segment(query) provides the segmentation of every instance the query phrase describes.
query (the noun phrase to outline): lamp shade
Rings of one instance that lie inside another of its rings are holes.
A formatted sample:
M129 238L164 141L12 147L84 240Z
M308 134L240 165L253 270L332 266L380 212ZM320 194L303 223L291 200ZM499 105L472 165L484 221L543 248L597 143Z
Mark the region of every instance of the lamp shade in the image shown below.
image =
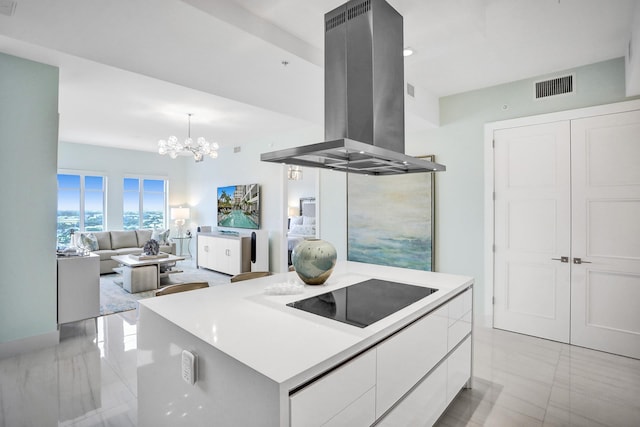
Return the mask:
M299 213L299 208L298 208L294 206L289 206L288 209L288 216L290 217L297 216Z
M171 218L174 220L184 220L189 219L190 215L190 209L188 208L178 207L176 208L171 208Z

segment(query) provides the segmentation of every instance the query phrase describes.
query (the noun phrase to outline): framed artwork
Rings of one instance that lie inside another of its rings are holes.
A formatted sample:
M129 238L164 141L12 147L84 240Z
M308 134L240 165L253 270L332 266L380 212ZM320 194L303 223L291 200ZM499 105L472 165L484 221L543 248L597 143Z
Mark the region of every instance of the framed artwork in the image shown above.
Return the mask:
M433 271L434 263L435 191L435 173L411 173L409 174L385 176L372 176L348 174L347 195L347 260L414 269ZM435 162L435 155L418 157Z

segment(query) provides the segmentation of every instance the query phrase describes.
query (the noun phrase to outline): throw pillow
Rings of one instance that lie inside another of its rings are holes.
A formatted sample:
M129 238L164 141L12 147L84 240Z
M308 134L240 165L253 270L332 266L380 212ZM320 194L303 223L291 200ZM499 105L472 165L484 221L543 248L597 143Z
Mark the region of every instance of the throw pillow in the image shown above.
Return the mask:
M316 223L316 218L314 217L304 216L303 219L302 225L309 226L315 225Z
M82 247L83 247L90 251L95 251L99 249L97 237L92 233L82 233L81 236L81 243Z
M161 245L168 245L169 243L168 238L169 240L169 235L170 229L165 230L165 231L154 229L152 234L151 239L155 240Z
M303 225L303 217L301 216L295 216L291 217L290 225Z
M301 235L310 236L315 235L315 227L313 226L297 225L291 227L290 233L296 235Z

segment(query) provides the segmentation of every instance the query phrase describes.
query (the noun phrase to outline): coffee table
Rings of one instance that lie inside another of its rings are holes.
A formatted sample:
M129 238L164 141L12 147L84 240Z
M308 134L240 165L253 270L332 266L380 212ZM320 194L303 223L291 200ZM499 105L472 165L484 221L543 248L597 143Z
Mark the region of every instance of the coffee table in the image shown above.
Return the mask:
M170 253L167 257L148 259L137 259L128 255L123 255L110 257L121 265L113 270L122 275L122 283L123 289L130 293L134 293L156 289L160 288L161 280L171 274L183 272L179 270L172 269L175 265L177 261L185 260L185 257L172 255Z

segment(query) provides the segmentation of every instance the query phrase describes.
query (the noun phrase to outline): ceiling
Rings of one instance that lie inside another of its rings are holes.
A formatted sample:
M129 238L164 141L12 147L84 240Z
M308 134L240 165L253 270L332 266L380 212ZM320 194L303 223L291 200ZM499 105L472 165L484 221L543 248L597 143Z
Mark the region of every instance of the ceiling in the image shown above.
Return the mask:
M277 141L278 135L309 129L322 134L323 114L323 16L345 0L111 0L107 2L80 0L0 0L0 51L60 67L60 140L156 152L157 141L170 135L187 136L187 113L193 113L192 133L229 147L257 140ZM449 95L559 71L624 56L629 42L634 8L640 6L640 0L406 0L388 0L404 17L405 46L413 47L415 55L405 58L405 80L416 87L416 99L425 104ZM408 107L407 116L422 117L422 121L407 120L407 126L433 126L435 122L418 108Z

